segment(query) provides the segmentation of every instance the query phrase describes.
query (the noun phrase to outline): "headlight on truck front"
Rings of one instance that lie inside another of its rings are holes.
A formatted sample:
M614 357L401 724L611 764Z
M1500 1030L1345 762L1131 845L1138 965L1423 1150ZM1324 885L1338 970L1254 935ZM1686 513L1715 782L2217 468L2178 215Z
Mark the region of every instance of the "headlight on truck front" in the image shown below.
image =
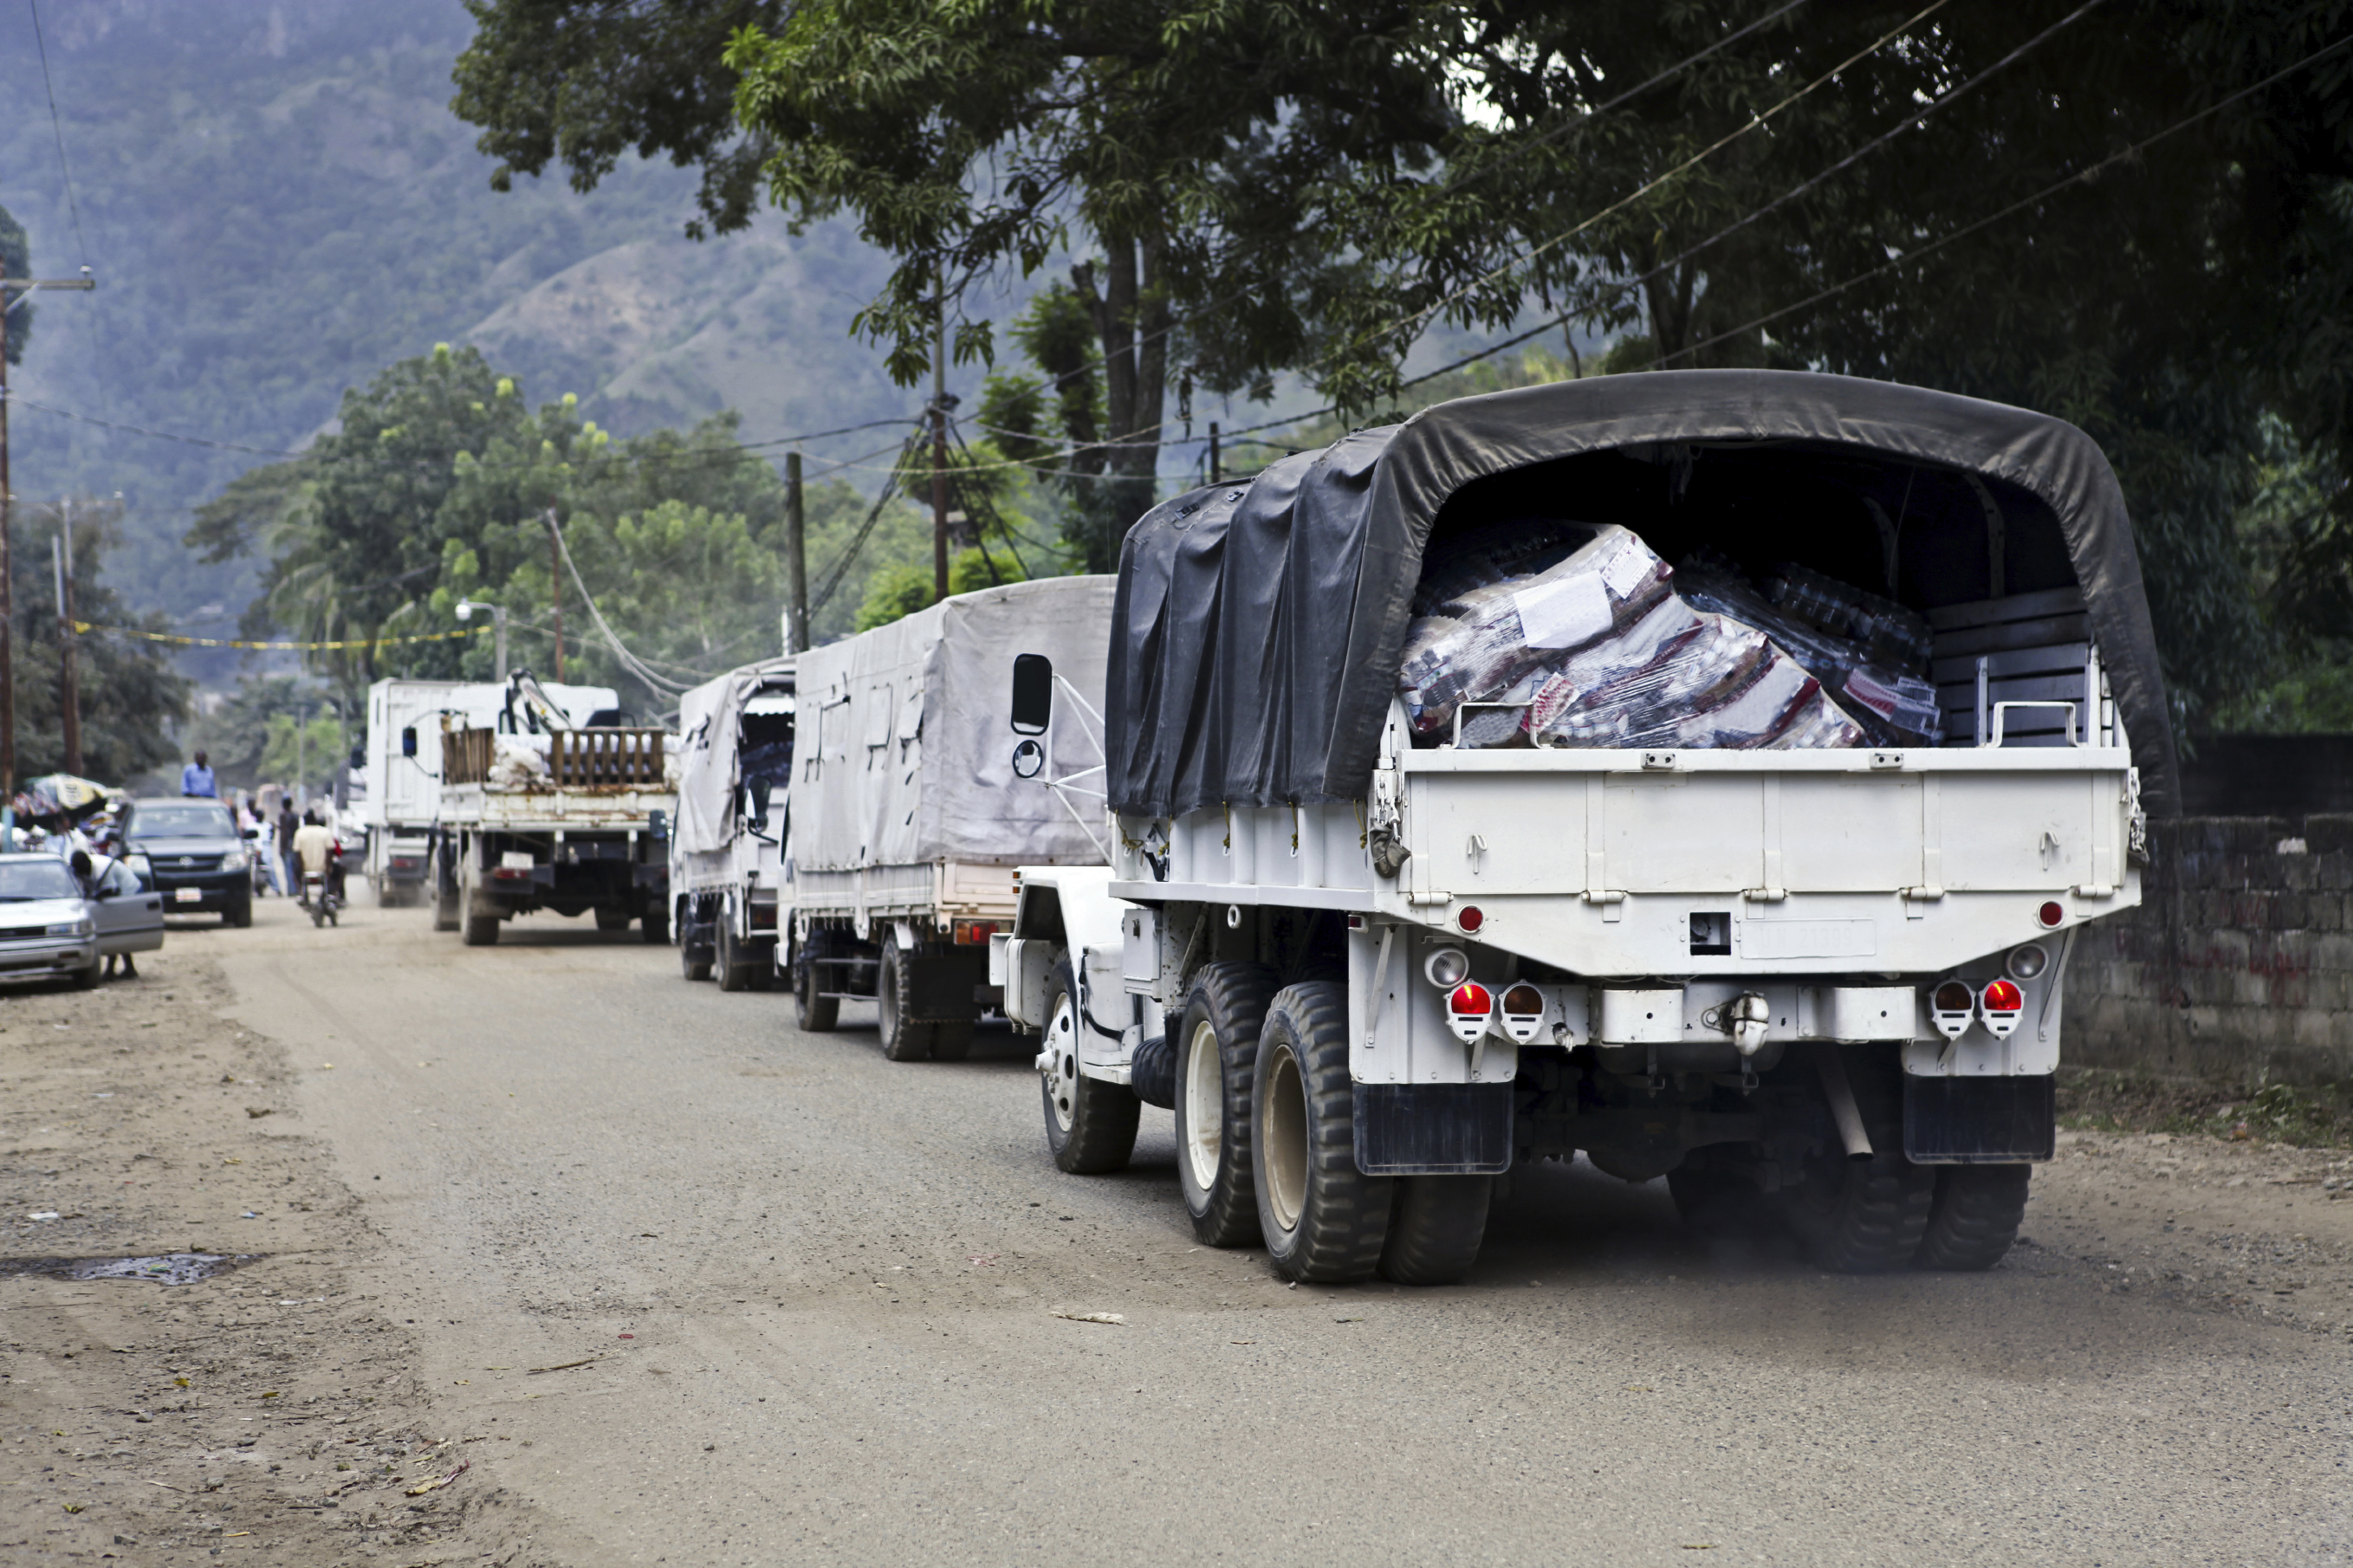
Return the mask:
M241 847L232 849L224 854L220 868L225 873L245 870L250 863L248 851Z
M47 934L53 937L88 937L93 933L94 928L92 921L86 919L81 921L52 923L47 927Z

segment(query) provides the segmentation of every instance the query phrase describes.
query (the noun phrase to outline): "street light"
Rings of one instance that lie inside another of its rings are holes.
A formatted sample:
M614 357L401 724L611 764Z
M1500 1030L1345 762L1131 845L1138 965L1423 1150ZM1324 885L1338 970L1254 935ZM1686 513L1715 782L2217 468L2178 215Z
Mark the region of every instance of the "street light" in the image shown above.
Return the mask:
M469 621L476 610L489 611L493 619L496 679L504 682L508 674L507 640L507 613L502 606L470 599L459 601L455 607L457 617L462 622Z

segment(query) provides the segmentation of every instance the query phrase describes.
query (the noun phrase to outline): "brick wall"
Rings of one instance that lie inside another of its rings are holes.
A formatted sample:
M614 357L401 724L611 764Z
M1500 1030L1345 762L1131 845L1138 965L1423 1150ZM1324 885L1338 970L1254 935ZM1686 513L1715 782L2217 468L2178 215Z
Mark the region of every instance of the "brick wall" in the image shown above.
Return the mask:
M2063 1058L2068 1063L2246 1084L2284 1081L2305 1086L2353 1083L2353 814L2300 817L2189 817L2149 824L2153 864L2144 869L2142 906L2084 929L2067 973Z

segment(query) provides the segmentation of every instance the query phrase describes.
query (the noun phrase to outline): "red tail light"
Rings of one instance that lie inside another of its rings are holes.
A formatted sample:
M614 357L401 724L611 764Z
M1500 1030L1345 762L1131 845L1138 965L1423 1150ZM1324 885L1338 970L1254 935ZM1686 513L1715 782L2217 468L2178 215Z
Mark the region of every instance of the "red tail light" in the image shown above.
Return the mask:
M1484 1018L1493 1011L1493 1000L1490 992L1477 982L1466 982L1454 988L1449 996L1449 1011L1457 1016Z
M2022 990L2014 983L2007 979L1997 979L1987 984L1982 997L1983 1006L1989 1013L2000 1012L2016 1013L2023 1008Z

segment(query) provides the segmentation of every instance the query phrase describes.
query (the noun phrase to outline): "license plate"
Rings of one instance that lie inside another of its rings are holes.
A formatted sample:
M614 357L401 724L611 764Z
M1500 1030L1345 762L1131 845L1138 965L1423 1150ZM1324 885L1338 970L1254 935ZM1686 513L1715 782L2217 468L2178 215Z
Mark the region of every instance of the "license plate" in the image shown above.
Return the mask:
M202 900L202 889L188 888L174 889L174 901L178 903L198 903Z

